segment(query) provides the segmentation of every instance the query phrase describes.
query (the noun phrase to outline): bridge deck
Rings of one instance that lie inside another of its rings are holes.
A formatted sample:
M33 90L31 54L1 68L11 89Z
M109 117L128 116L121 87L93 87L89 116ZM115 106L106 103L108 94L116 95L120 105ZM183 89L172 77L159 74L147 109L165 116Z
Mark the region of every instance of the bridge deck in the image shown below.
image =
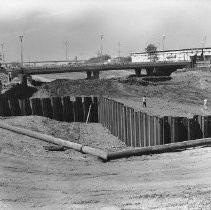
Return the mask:
M39 74L63 73L68 72L76 72L97 71L102 71L115 70L136 69L145 69L154 68L165 69L166 71L170 71L173 69L177 70L176 69L188 67L190 66L190 62L149 62L145 63L130 63L122 64L124 63L118 64L106 64L84 65L64 66L59 66L39 67L25 67L18 69L16 69L16 72L24 74L32 75Z

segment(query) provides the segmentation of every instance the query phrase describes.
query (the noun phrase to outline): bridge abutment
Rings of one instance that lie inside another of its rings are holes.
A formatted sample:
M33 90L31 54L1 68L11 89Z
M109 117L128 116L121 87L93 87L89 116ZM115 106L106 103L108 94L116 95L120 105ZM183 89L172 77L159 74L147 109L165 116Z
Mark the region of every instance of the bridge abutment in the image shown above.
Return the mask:
M135 69L135 73L137 77L140 77L141 75L141 69L139 68L140 69Z
M155 69L151 68L146 68L147 76L152 76L153 74L153 70Z
M91 79L92 73L92 71L86 71L87 77L86 79Z
M99 79L99 71L93 71L93 78L95 79Z

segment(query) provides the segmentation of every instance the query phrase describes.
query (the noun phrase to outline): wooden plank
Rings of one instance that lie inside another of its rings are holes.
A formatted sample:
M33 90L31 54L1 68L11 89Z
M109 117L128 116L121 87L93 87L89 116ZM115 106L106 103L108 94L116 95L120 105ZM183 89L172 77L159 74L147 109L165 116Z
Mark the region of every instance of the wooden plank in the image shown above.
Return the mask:
M93 106L91 110L91 115L93 118L91 121L91 122L96 123L98 123L98 98L97 97L93 97Z
M64 96L66 97L62 97L61 100L63 108L63 121L68 122L73 122L74 120L73 106L73 102L71 101L69 96Z
M53 110L51 102L51 99L49 98L42 98L41 101L42 108L43 112L43 116L51 119L53 118Z
M203 138L208 138L208 116L202 116L202 126Z
M61 101L61 98L59 97L52 97L51 100L53 111L53 119L60 121L63 121L63 105Z
M146 132L146 146L150 146L150 119L149 115L146 114L145 120Z
M169 122L169 117L168 116L164 116L164 144L168 144L171 143L171 128Z
M195 114L193 118L195 122L195 135L196 139L200 139L203 138L203 135L201 127L201 116L196 115Z
M123 139L126 145L127 145L127 111L125 106L123 106L123 127L124 131L123 135Z
M139 112L140 124L140 129L139 127L140 132L139 130L140 134L140 147L144 147L145 143L145 137L144 132L145 134L144 129L144 117L142 112Z
M19 106L21 111L21 115L26 116L33 114L32 113L32 111L29 99L27 98L23 99L19 99Z
M144 144L143 147L146 147L148 145L147 130L147 114L146 113L142 113L143 121L143 140Z
M84 97L83 104L84 118L84 122L86 121L88 114L89 110L89 108L91 113L92 105L92 98L90 97ZM100 105L99 112L103 113L102 112L102 102L100 102ZM90 119L90 115L89 118L88 122L92 121ZM91 110L90 108L91 105ZM101 114L100 115L101 117Z
M158 138L157 129L157 122L158 124L157 117L155 116L153 116L153 126L154 134L153 145L157 145L156 140Z
M158 143L158 145L163 145L164 143L164 118L163 117L159 117L158 121L159 119L159 131L160 137Z
M188 138L187 122L187 118L181 117L180 117L178 121L179 133L179 137L178 141L186 141Z
M148 116L149 118L149 122L148 120L149 126L149 137L150 139L149 140L150 146L154 146L154 133L155 135L154 130L154 116Z
M34 98L30 99L30 100L32 111L32 115L43 116L43 114L41 102L40 98Z
M126 137L126 143L129 147L130 145L130 131L129 116L129 109L130 108L126 107L126 114L125 118L127 131L126 132L127 136Z
M136 135L135 137L136 133L136 127L134 121L134 109L131 109L131 141L132 139L131 144L134 148L136 145Z
M114 131L114 135L117 136L117 110L116 103L117 102L113 101L113 112L114 110L113 115L114 118L113 119L114 126L113 127Z
M18 99L14 98L10 98L12 99L9 99L9 105L12 117L13 116L20 116L21 115L21 111ZM0 110L1 108L1 107L4 108L0 105Z
M136 127L136 131L135 138L136 145L134 146L139 147L140 147L140 119L139 112L135 112L134 119L134 123Z
M84 112L83 108L82 97L76 97L74 103L73 102L74 106L74 121L77 122L84 122ZM94 121L93 108L94 107L92 107L90 115L90 122L93 122Z

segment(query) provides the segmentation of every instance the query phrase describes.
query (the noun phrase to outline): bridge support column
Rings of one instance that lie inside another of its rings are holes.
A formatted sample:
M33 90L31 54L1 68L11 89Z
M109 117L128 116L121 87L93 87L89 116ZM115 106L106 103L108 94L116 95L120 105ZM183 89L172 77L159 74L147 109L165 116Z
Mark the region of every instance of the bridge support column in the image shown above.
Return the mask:
M86 71L87 75L87 78L85 79L91 79L92 73L92 71Z
M93 71L93 78L95 79L99 79L99 71Z
M141 75L141 69L135 69L135 73L137 77L140 77Z
M153 69L151 68L146 68L147 76L152 76L153 74Z

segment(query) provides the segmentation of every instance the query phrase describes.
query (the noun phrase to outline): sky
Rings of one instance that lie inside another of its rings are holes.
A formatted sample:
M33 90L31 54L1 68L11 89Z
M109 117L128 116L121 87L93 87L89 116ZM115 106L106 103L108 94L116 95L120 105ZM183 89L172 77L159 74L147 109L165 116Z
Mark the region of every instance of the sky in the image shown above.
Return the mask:
M157 46L159 50L179 49L199 47L211 47L211 0L0 0L0 42L1 44L0 53L2 53L2 45L6 62L20 61L20 49L21 44L19 36L23 34L23 55L24 61L47 60L62 60L66 59L66 47L65 42L67 42L67 53L68 59L74 59L76 55L80 59L86 59L95 56L100 49L101 42L100 35L103 35L102 46L103 53L107 53L113 57L117 57L120 48L120 56L128 56L134 52L143 52L148 44L152 43Z

